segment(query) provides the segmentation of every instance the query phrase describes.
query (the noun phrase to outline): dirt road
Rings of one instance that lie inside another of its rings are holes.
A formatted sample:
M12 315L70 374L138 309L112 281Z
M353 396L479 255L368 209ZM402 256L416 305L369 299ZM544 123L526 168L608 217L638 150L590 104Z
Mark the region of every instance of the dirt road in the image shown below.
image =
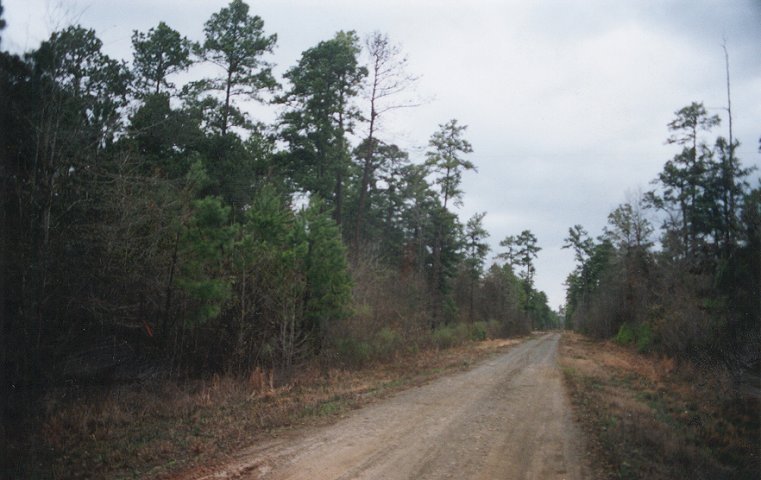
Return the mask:
M381 402L353 412L336 424L257 445L241 453L239 458L221 471L203 478L284 479L545 479L577 479L590 478L581 457L580 434L572 421L569 403L564 393L556 360L559 333L551 333L518 345L507 353L491 359L469 371L446 377L426 385L408 390Z

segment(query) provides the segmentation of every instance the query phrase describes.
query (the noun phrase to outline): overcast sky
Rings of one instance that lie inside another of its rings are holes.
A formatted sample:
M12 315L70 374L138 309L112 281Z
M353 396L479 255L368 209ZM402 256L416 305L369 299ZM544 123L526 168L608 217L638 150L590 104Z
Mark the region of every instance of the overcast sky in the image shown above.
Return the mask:
M466 135L475 150L470 156L479 172L464 174L464 205L459 211L463 222L475 212L486 211L485 223L495 250L503 237L530 228L536 235L542 248L537 264L537 287L547 293L554 308L564 302L564 279L574 266L571 252L560 249L569 227L579 223L596 236L600 233L609 212L639 190L647 190L665 162L676 153L676 147L663 143L668 136L667 125L676 110L694 101L703 101L709 112L722 115L723 126L712 135L726 134L726 81L722 41L729 48L735 137L742 142L738 153L746 166L761 164L758 145L761 134L761 0L577 0L536 1L488 0L251 0L251 12L264 18L266 33L278 33L278 48L271 58L279 75L297 62L301 52L334 35L337 30L356 30L362 37L375 30L385 32L407 52L411 72L421 76L416 94L432 100L414 109L406 109L385 120L381 139L410 148L414 160L421 162L429 136L451 117L469 126ZM74 21L95 29L109 55L130 60L131 30L145 31L163 21L193 40L201 40L204 21L229 2L222 0L2 0L8 27L2 33L2 49L19 52L35 48L54 30ZM751 182L757 185L758 171Z

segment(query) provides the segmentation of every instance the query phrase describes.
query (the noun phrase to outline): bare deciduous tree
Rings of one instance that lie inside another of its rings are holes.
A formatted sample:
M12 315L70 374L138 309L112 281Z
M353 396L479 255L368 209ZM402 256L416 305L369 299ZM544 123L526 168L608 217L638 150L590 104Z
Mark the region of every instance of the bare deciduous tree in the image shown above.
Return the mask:
M379 143L376 137L379 119L381 115L392 110L417 106L416 102L399 96L411 88L419 78L407 72L408 59L403 54L400 46L391 42L387 34L376 31L366 38L365 45L370 58L369 73L369 81L366 92L369 102L370 111L368 121L368 133L360 153L361 159L362 173L360 183L358 205L354 237L355 245L360 244L368 199L368 191L374 173L379 165L375 154ZM400 98L399 101L392 101L391 98Z

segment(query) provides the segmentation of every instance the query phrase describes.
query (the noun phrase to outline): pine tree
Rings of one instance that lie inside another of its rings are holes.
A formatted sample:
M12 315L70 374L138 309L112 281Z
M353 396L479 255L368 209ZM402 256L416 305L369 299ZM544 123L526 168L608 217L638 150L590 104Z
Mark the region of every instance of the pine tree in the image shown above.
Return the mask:
M481 212L473 215L468 221L465 227L465 239L464 243L465 253L465 266L470 280L469 299L469 318L471 322L474 320L474 301L476 286L483 272L485 260L489 250L489 245L485 241L489 236L488 232L484 229L482 221L487 212Z
M186 70L193 64L190 57L191 49L191 42L161 21L157 27L151 29L146 33L134 31L132 36L133 54L133 72L136 88L144 95L161 95L163 86L170 93L175 86L166 79L172 74Z
M320 199L314 199L300 217L304 223L308 250L305 261L305 269L306 285L304 311L305 328L312 340L312 345L316 352L320 351L333 323L345 317L349 312L348 308L351 292L351 281L349 275L345 249L338 226L326 211Z
M359 65L358 56L360 51L359 40L355 32L340 31L333 38L303 52L298 65L288 70L284 76L292 85L278 101L288 107L281 117L282 137L289 145L289 151L285 157L288 167L288 173L299 188L319 196L332 208L336 222L340 225L343 218L344 186L350 165L349 144L347 138L360 114L353 101L367 72L365 68Z
M249 7L243 0L232 0L229 5L211 16L204 26L205 41L195 49L200 58L221 68L223 72L221 76L205 80L195 85L197 91L221 91L223 100L219 104L213 97L209 97L199 105L202 109L204 104L216 110L219 116L212 122L222 136L226 135L230 126L247 126L245 114L233 105L233 98L241 96L260 101L262 90L271 91L275 89L277 84L272 75L272 66L261 57L268 53L272 53L277 41L277 36L264 34L264 21L258 16L249 14Z

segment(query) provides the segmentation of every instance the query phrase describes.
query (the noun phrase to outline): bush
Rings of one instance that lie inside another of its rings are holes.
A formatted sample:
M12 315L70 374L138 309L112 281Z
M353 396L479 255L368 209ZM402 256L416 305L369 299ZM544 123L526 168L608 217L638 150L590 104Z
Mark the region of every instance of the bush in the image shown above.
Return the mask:
M635 338L635 332L633 327L627 323L623 323L620 328L619 331L614 340L618 343L622 345L629 345L633 343Z
M362 366L370 360L372 350L369 343L352 338L348 337L336 340L336 350L339 360L345 364L355 366Z
M472 338L471 328L466 324L460 323L455 324L443 325L436 328L431 335L431 338L433 345L440 349L450 348Z
M455 345L455 333L452 327L447 325L443 325L435 329L432 334L432 341L435 346L440 349L449 348Z
M380 358L387 359L394 355L401 345L401 339L397 332L388 327L385 327L375 334L373 341L373 354Z
M488 338L497 338L504 337L506 330L505 325L499 322L498 320L493 319L488 321L487 328Z
M630 323L623 323L614 339L614 341L622 345L635 345L638 351L643 352L649 351L651 349L653 342L653 333L651 327L646 323L642 323L633 327Z
M643 352L649 351L652 347L653 343L653 333L651 328L649 324L643 323L638 327L637 333L636 344L638 351Z
M485 321L474 322L470 331L470 339L474 341L481 341L486 340L489 336L489 325Z

